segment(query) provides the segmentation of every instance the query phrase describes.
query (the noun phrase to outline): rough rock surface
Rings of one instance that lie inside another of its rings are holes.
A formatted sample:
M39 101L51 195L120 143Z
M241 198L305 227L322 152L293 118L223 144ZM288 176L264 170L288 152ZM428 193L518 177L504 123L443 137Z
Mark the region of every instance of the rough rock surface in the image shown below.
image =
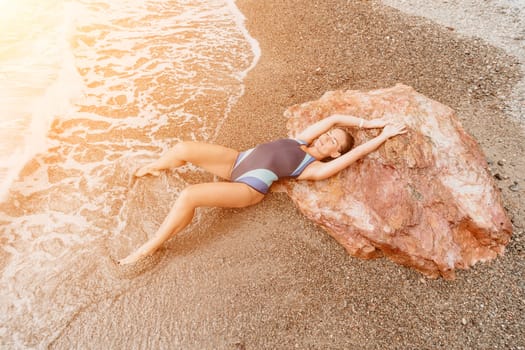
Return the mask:
M490 260L503 253L512 233L512 226L503 207L500 194L488 169L486 160L479 146L471 136L466 133L450 108L418 93L410 87L399 84L394 87L366 92L360 91L342 91L328 92L318 100L290 107L285 113L290 136L293 136L310 124L334 113L345 113L369 119L382 117L406 123L409 130L407 134L392 138L377 150L330 179L322 181L284 181L284 188L305 215L325 228L351 255L362 258L373 258L385 256L400 264L414 268L431 277L455 278L454 269L467 269L477 262ZM380 130L348 128L359 144L377 135Z

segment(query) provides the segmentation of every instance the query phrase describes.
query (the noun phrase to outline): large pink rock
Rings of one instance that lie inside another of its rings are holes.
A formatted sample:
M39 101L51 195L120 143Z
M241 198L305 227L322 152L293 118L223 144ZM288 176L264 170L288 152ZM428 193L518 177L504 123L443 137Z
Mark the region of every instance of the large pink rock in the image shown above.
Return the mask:
M366 92L360 91L342 91L328 92L318 100L290 107L287 111L289 133L292 137L311 123L335 113L350 114L368 119L385 117L393 121L404 121L409 130L407 134L392 138L377 150L330 179L322 181L284 181L284 188L305 215L322 226L353 256L364 258L387 257L400 264L414 268L431 277L455 278L454 268L466 269L479 261L487 261L502 253L511 236L512 226L503 208L500 194L488 169L485 157L477 143L464 130L451 109L414 91L411 87L399 84L394 87ZM359 144L377 135L379 130L360 130L348 128Z

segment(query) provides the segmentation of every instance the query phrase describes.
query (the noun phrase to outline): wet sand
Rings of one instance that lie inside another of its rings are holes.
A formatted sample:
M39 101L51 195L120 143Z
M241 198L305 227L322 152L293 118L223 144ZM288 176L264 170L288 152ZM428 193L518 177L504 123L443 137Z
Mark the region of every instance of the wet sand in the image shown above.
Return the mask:
M168 242L142 273L113 271L132 285L131 289L114 298L97 302L78 313L50 347L58 349L83 348L262 349L525 349L525 328L524 189L525 185L524 134L522 123L512 116L513 90L522 78L523 57L514 57L484 41L459 34L453 26L444 26L420 17L414 17L372 1L268 1L240 0L236 3L247 18L249 33L260 42L262 59L246 79L246 92L220 130L216 142L240 149L248 148L260 142L286 135L284 109L293 104L317 98L327 90L344 89L369 89L391 86L399 81L455 109L466 130L476 138L485 152L493 172L499 174L505 205L514 224L514 236L504 256L466 271L458 271L456 281L428 280L418 273L383 259L364 261L348 256L344 249L319 228L304 218L285 194L273 193L257 206L239 210L203 210L206 220Z

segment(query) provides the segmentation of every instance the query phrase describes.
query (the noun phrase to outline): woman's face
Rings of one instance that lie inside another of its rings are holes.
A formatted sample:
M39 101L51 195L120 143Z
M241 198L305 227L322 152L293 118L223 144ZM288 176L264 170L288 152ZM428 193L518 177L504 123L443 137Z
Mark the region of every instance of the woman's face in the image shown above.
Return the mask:
M329 157L336 158L340 155L340 151L343 147L344 142L346 142L346 136L344 131L340 129L332 129L325 133L324 133L314 140L313 145L319 153L325 157L325 158Z

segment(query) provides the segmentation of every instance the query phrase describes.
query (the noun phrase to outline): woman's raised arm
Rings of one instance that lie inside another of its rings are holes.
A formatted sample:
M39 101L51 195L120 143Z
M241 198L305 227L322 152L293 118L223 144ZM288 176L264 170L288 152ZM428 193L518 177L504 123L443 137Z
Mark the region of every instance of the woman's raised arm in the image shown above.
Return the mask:
M380 128L386 126L386 121L382 119L376 119L368 120L350 115L334 114L307 127L307 128L297 135L297 138L306 142L311 143L316 138L334 126L369 128Z

